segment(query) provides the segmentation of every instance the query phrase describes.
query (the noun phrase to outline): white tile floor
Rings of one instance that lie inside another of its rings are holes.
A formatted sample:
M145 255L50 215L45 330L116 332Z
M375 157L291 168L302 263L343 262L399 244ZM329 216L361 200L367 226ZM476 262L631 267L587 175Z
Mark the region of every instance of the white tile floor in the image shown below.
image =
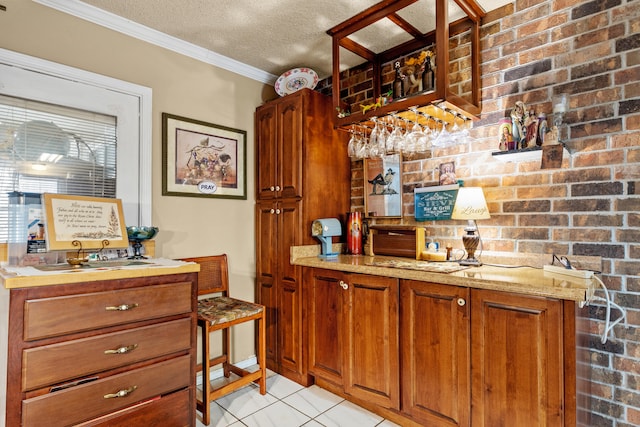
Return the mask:
M314 385L307 388L270 371L267 380L267 394L260 395L258 385L252 384L211 403L211 420L210 427L240 426L257 427L348 427L391 427L397 425ZM203 427L201 415L198 411L196 426Z

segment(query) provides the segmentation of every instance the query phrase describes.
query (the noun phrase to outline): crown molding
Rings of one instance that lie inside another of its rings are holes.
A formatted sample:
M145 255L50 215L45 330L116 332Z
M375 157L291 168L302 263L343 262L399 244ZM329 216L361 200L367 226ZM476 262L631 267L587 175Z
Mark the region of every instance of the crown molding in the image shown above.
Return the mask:
M32 1L107 28L155 45L232 72L245 77L267 84L272 84L276 81L277 76L209 50L203 48L150 28L77 0L32 0Z

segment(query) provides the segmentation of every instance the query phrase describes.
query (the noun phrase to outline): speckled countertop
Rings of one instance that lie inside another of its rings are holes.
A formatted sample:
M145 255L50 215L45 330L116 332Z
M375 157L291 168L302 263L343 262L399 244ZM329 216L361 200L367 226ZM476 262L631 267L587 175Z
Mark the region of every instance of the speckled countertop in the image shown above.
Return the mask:
M0 282L5 289L53 285L71 283L76 283L88 281L109 280L155 276L183 273L195 272L199 271L199 265L195 263L189 263L167 259L155 258L146 260L136 265L117 265L120 263L113 263L105 262L103 266L90 268L65 268L62 264L60 269L54 269L47 271L40 270L35 267L13 267L5 266L0 269Z
M595 279L583 279L549 273L542 270L542 265L551 263L551 255L521 255L494 253L483 254L482 260L485 264L479 267L471 267L447 273L437 272L435 270L447 269L445 263L418 261L412 259L383 256L349 255L340 254L337 258L325 259L318 257L320 246L310 246L291 247L291 263L295 265L341 271L424 281L443 284L501 291L575 301L582 304L590 300L598 284ZM581 268L600 271L600 257L572 257L572 261ZM404 267L388 267L383 265L399 264Z

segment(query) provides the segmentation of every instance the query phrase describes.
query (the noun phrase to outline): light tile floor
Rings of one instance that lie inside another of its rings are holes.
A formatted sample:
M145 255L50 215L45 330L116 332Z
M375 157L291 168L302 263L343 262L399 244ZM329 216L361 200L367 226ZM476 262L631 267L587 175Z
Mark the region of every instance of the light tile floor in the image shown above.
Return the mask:
M252 384L211 403L211 420L210 427L240 426L255 427L355 427L391 427L397 425L373 413L351 403L342 398L314 385L307 388L270 371L267 380L267 394L261 396L257 384ZM196 426L203 427L201 415L198 411Z

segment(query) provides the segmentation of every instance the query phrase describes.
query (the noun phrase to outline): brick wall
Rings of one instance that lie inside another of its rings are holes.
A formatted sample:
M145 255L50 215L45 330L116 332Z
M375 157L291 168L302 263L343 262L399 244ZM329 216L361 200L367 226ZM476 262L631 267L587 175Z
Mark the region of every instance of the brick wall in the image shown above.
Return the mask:
M433 151L432 155L403 160L404 196L403 223L413 224L413 188L435 184L438 178L436 169L441 162L454 161L457 174L469 186L483 186L492 217L479 223L485 250L531 253L552 253L572 255L599 255L603 257L603 278L616 303L627 309L627 327L620 325L615 328L613 339L601 345L598 335L603 326L604 310L593 305L590 310L590 364L593 383L590 399L592 410L592 426L640 426L640 2L631 0L586 1L572 0L519 0L487 15L482 27L482 113L472 132L475 139L472 143ZM569 125L571 156L565 155L561 169L542 169L537 161L504 163L493 158L490 152L498 150L498 119L508 115L515 102L521 100L537 111L551 112L552 94L568 93L570 105L566 120ZM460 247L463 225L457 221L423 222L430 239ZM364 209L362 161L352 163L352 209ZM359 77L354 73L349 77L357 82ZM394 220L377 220L381 222L398 222Z

